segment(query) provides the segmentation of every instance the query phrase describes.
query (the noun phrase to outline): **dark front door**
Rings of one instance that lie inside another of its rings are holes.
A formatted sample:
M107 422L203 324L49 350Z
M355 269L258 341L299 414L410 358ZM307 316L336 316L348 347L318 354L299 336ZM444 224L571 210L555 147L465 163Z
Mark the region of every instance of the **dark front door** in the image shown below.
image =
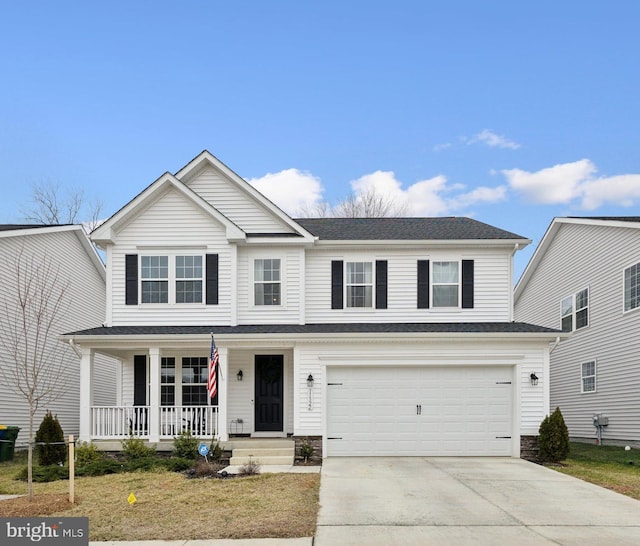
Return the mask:
M255 429L258 432L262 431L283 432L283 355L255 355Z

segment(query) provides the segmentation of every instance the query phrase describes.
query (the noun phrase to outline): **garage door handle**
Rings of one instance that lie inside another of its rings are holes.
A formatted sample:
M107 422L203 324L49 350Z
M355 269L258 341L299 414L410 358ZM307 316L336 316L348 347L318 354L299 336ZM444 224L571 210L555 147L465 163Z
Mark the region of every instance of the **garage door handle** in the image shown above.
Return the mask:
M331 440L341 440L344 438L340 437L329 437L326 439Z
M497 436L496 439L510 439L513 437L509 436Z

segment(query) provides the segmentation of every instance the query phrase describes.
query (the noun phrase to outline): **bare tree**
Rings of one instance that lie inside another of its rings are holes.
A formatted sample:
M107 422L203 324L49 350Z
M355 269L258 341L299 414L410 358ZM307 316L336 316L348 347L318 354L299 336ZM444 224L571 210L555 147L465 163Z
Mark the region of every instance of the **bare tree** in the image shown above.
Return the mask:
M29 410L28 481L29 499L33 499L33 456L34 418L39 407L56 400L64 391L64 367L60 366L67 348L57 341L55 328L67 310L68 281L60 277L59 269L45 256L25 255L23 247L15 258L15 291L5 291L5 314L7 325L0 338L6 352L7 359L0 368L4 377L4 386L26 400Z
M89 231L98 225L102 209L102 202L97 199L87 200L83 189L66 190L64 194L61 184L48 181L33 185L31 197L29 206L23 208L22 212L26 221L41 224L69 224L84 223Z
M311 206L302 207L298 214L302 217L315 217L324 218L328 217L349 218L403 217L407 215L409 208L407 203L400 202L380 193L374 187L358 192L353 192L333 206L325 202L321 202Z

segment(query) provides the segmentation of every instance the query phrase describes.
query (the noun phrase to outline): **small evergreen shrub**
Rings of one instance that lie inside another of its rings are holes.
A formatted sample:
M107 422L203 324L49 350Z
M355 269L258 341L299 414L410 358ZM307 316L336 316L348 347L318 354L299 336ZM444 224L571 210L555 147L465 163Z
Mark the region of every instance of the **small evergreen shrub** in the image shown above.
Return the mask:
M538 442L540 460L547 462L558 462L566 459L569 454L569 434L563 417L559 408L558 408L549 416L545 417L540 426Z
M181 433L176 437L174 439L173 456L181 458L194 460L199 456L198 449L200 441L194 436L192 434L190 430L179 432Z
M102 461L104 458L104 454L98 450L96 446L93 444L85 442L77 442L75 448L75 463L77 467L87 465L91 463Z
M111 459L103 458L99 460L92 461L77 467L75 474L80 477L84 476L93 477L118 473L126 471L124 465L118 461Z
M127 439L122 441L122 453L127 460L131 460L150 457L155 455L156 451L155 446L146 446L144 442L141 438L131 436Z
M313 446L309 443L307 439L305 439L302 443L300 447L300 455L304 460L304 462L308 462L308 461L312 456L314 452L314 450Z
M125 471L133 472L136 471L151 471L163 467L163 460L156 456L154 449L154 454L144 457L139 457L128 460L125 465Z
M171 472L182 472L194 467L194 460L192 459L176 457L172 457L163 462L164 466Z
M67 447L64 441L64 434L57 417L53 415L50 411L47 411L35 435L36 447L36 452L40 466L57 465L64 464L67 458Z
M56 465L39 466L33 465L33 482L38 483L45 483L64 479L68 479L69 471L68 467ZM27 481L28 477L28 467L24 466L16 476L15 479L21 481Z

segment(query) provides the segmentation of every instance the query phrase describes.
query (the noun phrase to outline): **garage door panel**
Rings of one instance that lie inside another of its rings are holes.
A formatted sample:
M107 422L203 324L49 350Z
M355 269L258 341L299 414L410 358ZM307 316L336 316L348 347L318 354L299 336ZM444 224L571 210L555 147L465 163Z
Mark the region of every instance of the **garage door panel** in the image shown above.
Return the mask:
M509 455L511 448L510 438L496 438L511 435L512 421L512 369L505 367L377 367L331 367L328 371L329 379L327 425L329 438L342 438L338 440L328 440L327 455Z

